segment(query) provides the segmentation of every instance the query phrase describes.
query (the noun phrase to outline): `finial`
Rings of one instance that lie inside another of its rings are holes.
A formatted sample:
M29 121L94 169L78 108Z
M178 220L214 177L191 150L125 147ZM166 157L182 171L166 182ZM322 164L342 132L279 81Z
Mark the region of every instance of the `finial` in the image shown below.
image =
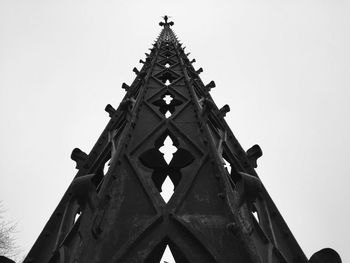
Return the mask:
M71 155L71 159L76 162L76 168L79 169L83 168L83 166L88 158L88 155L84 152L78 148L76 148L72 151Z
M166 27L167 26L173 26L174 24L174 22L170 21L172 22L168 22L168 20L170 17L166 15L164 16L163 17L163 18L165 22L160 22L159 25L162 26Z
M108 114L109 112L109 117L111 117L115 114L116 110L109 104L107 104L105 108L105 110Z

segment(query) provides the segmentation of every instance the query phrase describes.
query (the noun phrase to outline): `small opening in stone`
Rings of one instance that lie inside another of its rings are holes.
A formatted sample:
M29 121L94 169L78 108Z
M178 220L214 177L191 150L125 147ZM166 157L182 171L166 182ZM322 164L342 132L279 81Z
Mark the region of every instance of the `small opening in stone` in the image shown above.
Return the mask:
M78 211L75 216L74 219L73 225L74 224L75 224L81 215L81 211Z
M173 157L173 155L177 150L177 146L176 148L173 144L173 142L170 137L171 136L167 136L165 140L164 139L164 144L159 149L160 152L163 153L163 157L167 164L169 164L171 161Z
M167 176L162 185L162 192L160 194L165 202L168 203L168 202L172 196L174 192L174 185L171 180L169 176Z
M181 169L191 164L194 160L193 155L187 150L182 148L178 148L179 143L175 137L166 130L155 142L154 147L146 151L139 157L142 164L147 167L153 169L151 178L155 186L166 203L168 202L179 184L182 176Z
M154 102L152 104L158 107L159 107L159 111L167 118L169 118L174 112L177 106L178 106L182 104L182 102L178 100L173 98L173 96L169 94L165 94L161 99L157 100Z
M172 115L170 111L168 111L165 113L165 117L168 118Z
M257 222L259 223L259 219L258 212L256 211L252 211L252 213Z
M224 166L228 172L230 175L231 173L231 164L224 158L222 158L224 165Z
M103 170L103 174L106 175L108 171L110 164L110 160L112 159L109 159L105 162Z
M174 258L168 245L167 245L165 249L162 257L160 261L160 263L176 263L176 262Z
M169 95L165 95L163 99L165 102L165 103L169 105L173 99L173 97L172 96L168 94Z

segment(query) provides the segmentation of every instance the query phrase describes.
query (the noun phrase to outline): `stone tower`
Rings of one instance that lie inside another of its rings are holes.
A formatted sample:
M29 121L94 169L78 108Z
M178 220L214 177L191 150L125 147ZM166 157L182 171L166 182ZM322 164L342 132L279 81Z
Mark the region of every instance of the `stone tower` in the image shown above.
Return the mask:
M77 174L29 253L24 262L41 263L99 263L140 262L151 263L160 262L165 249L168 245L176 262L185 263L229 262L240 263L269 263L286 262L290 263L323 262L329 256L328 262L341 262L336 253L330 249L320 251L308 261L254 170L257 166L257 159L263 154L258 144L244 151L223 118L229 110L229 106L217 107L210 95L210 90L216 86L213 81L206 85L200 79L201 68L196 70L171 28L173 24L165 15L161 32L146 57L140 70L133 68L137 76L131 85L123 84L126 94L117 109L107 104L106 109L111 119L88 155L79 149L73 149L71 157L76 162ZM162 187L171 180L174 189L171 197L162 195ZM168 145L168 153L164 154L164 145Z

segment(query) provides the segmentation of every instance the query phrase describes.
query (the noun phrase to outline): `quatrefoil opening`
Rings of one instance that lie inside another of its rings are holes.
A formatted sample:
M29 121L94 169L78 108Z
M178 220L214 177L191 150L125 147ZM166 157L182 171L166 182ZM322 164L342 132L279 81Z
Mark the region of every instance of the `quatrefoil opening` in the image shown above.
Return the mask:
M169 118L175 111L177 106L181 105L182 103L181 101L174 98L170 93L165 93L162 98L153 102L152 104L158 107L160 112L167 118Z
M144 152L139 158L142 164L147 167L153 170L152 175L152 180L155 186L160 193L162 193L162 187L168 176L173 184L174 193L182 178L181 169L191 164L194 160L194 156L187 150L183 148L179 148L179 144L176 138L168 132L161 135L155 142L155 147ZM162 196L166 203L171 197L173 193L168 193L166 198ZM169 159L169 155L172 155Z

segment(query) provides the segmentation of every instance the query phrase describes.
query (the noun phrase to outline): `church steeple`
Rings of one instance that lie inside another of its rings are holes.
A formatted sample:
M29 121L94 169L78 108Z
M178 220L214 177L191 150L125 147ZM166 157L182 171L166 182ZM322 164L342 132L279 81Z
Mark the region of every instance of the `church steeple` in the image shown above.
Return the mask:
M73 263L140 262L153 263L161 260L164 251L168 246L176 262L202 262L239 263L276 262L303 263L308 261L254 170L257 166L257 160L263 153L257 144L245 152L228 126L224 118L230 109L228 104L218 109L209 91L216 86L213 81L205 85L200 78L201 68L195 69L171 28L175 24L164 15L164 22L158 23L163 29L143 62L142 69L133 68L137 78L129 85L123 83L126 94L117 109L108 104L105 109L111 118L92 150L87 154L77 148L73 150L71 157L75 161L78 172L24 262L56 263L61 262ZM173 189L167 197L162 196L165 182L171 185ZM166 145L170 150L164 151Z

